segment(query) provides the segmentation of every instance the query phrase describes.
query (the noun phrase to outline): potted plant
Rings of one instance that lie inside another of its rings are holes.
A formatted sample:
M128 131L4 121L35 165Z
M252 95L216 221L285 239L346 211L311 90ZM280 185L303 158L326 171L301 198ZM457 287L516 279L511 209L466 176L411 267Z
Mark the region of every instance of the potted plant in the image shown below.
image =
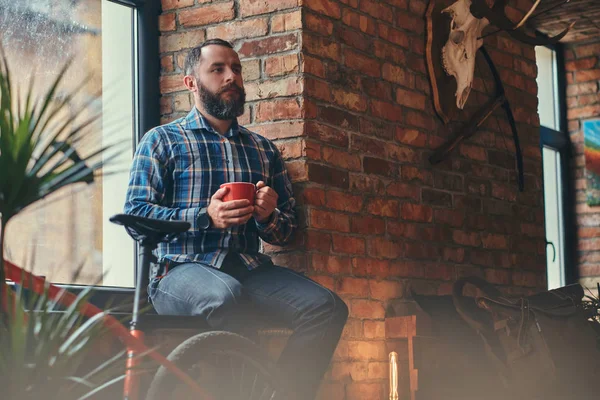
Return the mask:
M108 158L105 153L109 150L114 158L119 152L118 145L99 147L89 143L86 131L100 115L85 116L87 103L72 111L77 90L65 95L58 95L65 73L70 65L67 63L43 95L35 99L32 83L20 99L12 84L7 60L0 47L0 355L0 388L3 398L17 399L58 397L62 399L86 397L106 387L112 381L120 379L123 370L110 377L104 376L121 355L120 353L82 376L80 368L94 340L104 332L100 317L84 319L78 311L90 292L85 290L71 306L58 312L57 302L46 295L29 295L26 300L24 287L12 288L6 284L4 245L11 219L26 208L69 185L93 183ZM62 117L65 109L69 109L69 118Z

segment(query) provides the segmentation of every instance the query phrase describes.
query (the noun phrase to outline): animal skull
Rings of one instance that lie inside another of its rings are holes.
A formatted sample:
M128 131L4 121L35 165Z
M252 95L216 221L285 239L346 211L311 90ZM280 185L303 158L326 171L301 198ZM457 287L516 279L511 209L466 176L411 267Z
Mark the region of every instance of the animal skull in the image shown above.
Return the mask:
M470 13L471 0L458 0L448 7L442 10L443 13L449 13L452 19L450 27L450 31L449 38L442 50L442 55L443 67L446 73L454 77L457 81L456 104L459 109L463 109L471 90L474 72L476 52L482 45L484 40L480 39L482 30L490 23L486 18L477 19Z

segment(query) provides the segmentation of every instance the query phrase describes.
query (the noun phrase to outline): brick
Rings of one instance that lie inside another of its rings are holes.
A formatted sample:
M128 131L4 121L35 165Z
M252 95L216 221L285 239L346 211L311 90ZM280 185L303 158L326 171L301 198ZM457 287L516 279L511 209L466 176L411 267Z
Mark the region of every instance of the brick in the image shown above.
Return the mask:
M349 185L349 176L348 171L338 169L323 165L313 163L309 163L309 175L312 181L319 184L328 185L344 189L348 189Z
M159 16L158 23L160 32L174 31L176 28L176 19L175 21L176 14L174 13L167 13Z
M285 99L283 100L271 100L267 102L260 102L256 107L256 112L255 121L260 122L273 121L287 119L296 119L302 117L302 107L296 99Z
M416 201L420 200L420 188L417 186L404 183L400 182L393 182L386 188L386 193L391 196L396 197L411 199Z
M186 94L182 94L176 95L174 96L173 101L174 110L180 112L189 112L192 106L192 102L190 98L190 94L188 93L184 93Z
M308 9L312 10L321 15L325 15L334 19L339 19L341 16L341 9L337 2L330 0L303 0L302 5Z
M333 275L346 274L350 274L352 268L351 259L348 257L341 257L329 255L316 254L312 254L312 266L313 270L322 273L327 273Z
M330 234L325 232L310 229L306 231L306 246L307 250L314 250L319 251L325 253L329 253L331 250L332 239Z
M537 274L533 272L523 271L514 271L512 274L512 283L517 286L530 287L543 286L544 282L544 277L543 279L542 273Z
M406 49L409 49L410 41L408 36L406 33L396 29L392 28L387 25L383 24L379 24L378 29L379 37L392 43L400 46Z
M363 299L353 299L350 303L350 316L357 318L379 319L383 319L385 316L385 309L383 305L380 301L367 300Z
M202 26L221 22L231 20L235 17L234 6L234 1L229 2L213 4L206 6L180 11L178 16L179 24L185 28L197 26Z
M464 211L460 210L450 210L444 209L446 210L435 210L434 215L435 223L447 225L458 228L463 226L464 220Z
M434 206L439 206L448 208L452 207L452 196L450 193L438 190L429 189L427 188L423 188L421 193L422 203L427 204Z
M378 78L377 79L366 77L361 80L363 90L368 96L373 97L384 100L390 102L394 101L392 93L392 85Z
M165 73L169 73L174 71L174 67L173 62L174 60L172 55L168 55L170 56L161 57L160 63L161 65L161 72Z
M305 94L310 97L329 102L331 101L331 88L327 82L322 80L315 79L311 77L305 77L305 88L306 86Z
M453 233L453 241L458 244L466 246L478 247L481 246L481 239L479 234L475 232L468 232L460 230L455 230Z
M394 299L402 298L404 294L404 286L402 282L394 281L383 280L379 281L374 280L370 280L369 283L371 298L386 301Z
M245 41L240 48L238 52L241 57L252 57L266 55L270 55L274 53L289 51L298 47L298 38L296 33L291 33L280 36L273 36L263 39L257 39L249 41Z
M416 17L412 14L405 12L397 11L396 16L397 14L396 25L399 27L407 31L415 33L419 35L423 34L425 28L425 24L424 19L414 18Z
M339 280L337 288L336 293L343 295L350 295L356 297L360 297L365 298L369 296L369 280L365 279L361 279L349 277L344 277Z
M397 177L399 174L399 167L396 163L381 159L372 157L363 157L363 171L368 174L375 174L384 176L389 177Z
M202 43L205 39L205 32L201 30L196 30L192 31L188 31L181 33L173 34L159 37L159 49L160 53L171 52L194 47Z
M390 274L390 262L387 260L380 260L372 258L362 257L355 257L352 261L352 275L356 277L375 277L379 278L388 277Z
M317 139L323 142L328 143L340 147L347 147L349 143L349 139L347 133L341 130L324 125L317 122L311 121L306 121L306 132L307 136Z
M307 32L303 33L303 49L307 52L313 55L331 59L340 62L341 60L341 45L327 38L319 36L316 36Z
M421 112L408 109L405 113L405 121L404 121L406 125L424 129L425 130L433 131L436 126L436 121L426 114Z
M188 7L193 5L194 4L194 0L161 0L162 9L163 11L172 9Z
M171 96L166 97L164 96L160 98L160 115L169 114L173 112L172 100L172 96Z
M264 99L269 99L277 97L286 97L299 95L302 91L302 82L300 77L295 76L291 76L286 78L277 80L272 80L260 82L254 82L247 84L245 88L247 101L252 101Z
M385 341L348 341L348 354L351 360L377 360L381 361L387 359L387 354L385 345ZM368 399L380 399L383 397L357 397L355 398L363 400Z
M307 167L306 162L302 160L287 162L286 167L288 174L292 182L299 182L308 180L308 171Z
M428 186L433 186L433 177L431 172L422 170L421 168L417 168L412 166L402 166L402 172L401 176L403 181L415 183L420 183L424 184Z
M386 121L378 120L379 119L373 120L365 118L360 118L360 132L366 135L378 137L386 139L393 139L393 130L394 125Z
M325 78L325 67L322 61L318 59L305 54L304 54L302 58L302 72L309 74L314 75L321 78Z
M360 94L337 88L331 89L331 93L333 97L333 102L340 106L352 111L358 112L362 112L366 111L367 107L367 101L365 97Z
M344 192L336 191L327 191L326 196L326 203L328 207L336 210L348 212L355 213L361 210L363 202L362 196L357 196L349 194Z
M387 142L360 135L352 134L351 139L350 148L363 154L368 154L383 158L386 156L386 148Z
M305 13L305 27L307 31L314 32L324 36L328 36L332 34L334 29L333 22L329 19L325 17L311 13Z
M392 8L378 1L370 0L361 0L359 9L363 12L372 16L377 20L386 21L384 22L392 23L394 14Z
M376 176L371 176L363 174L350 174L350 188L353 192L357 191L379 195L385 194L385 184L382 179Z
M304 122L300 121L281 121L283 122L270 123L262 125L254 125L249 129L271 140L279 139L283 139L303 136L304 126Z
M385 222L383 219L366 216L353 216L350 221L351 227L351 232L356 234L371 235L379 235L385 233Z
M375 36L376 32L376 27L377 25L374 19L365 15L356 12L348 8L344 8L342 12L342 22L347 25L359 30L364 33L366 33L371 36Z
M379 258L394 259L398 257L402 254L402 245L392 240L388 240L383 238L375 237L377 238L368 238L368 255L372 257Z
M366 75L374 77L379 77L381 74L381 66L379 61L373 58L368 57L350 49L345 49L344 52L345 65L358 71Z
M381 321L365 320L363 328L364 334L364 339L381 339L385 338L385 322ZM388 372L388 363L374 362L370 362L368 365L368 379L386 379Z
M348 236L336 235L332 235L333 243L333 251L346 254L365 254L365 242L363 238Z
M413 242L404 242L404 256L409 259L415 259L436 260L440 257L441 253L441 248L435 245L429 243Z
M407 203L401 204L401 215L403 219L408 220L426 222L432 222L433 218L433 211L431 207L426 205Z
M403 122L403 111L402 107L395 105L395 104L377 100L371 100L371 105L370 110L372 115L377 118L383 118L390 121L397 122Z
M268 29L268 18L256 18L247 20L233 22L207 28L206 31L207 39L219 38L230 41L267 35Z
M387 63L382 65L382 75L383 79L395 83L397 83L406 87L410 88L414 87L414 75L408 71L404 68Z
M600 114L600 105L592 105L573 109L567 109L567 116L568 120L585 118L591 117L595 117Z
M330 230L338 231L343 232L350 232L350 227L349 216L344 214L314 209L310 211L310 225L312 228Z
M275 1L269 0L244 0L239 3L239 12L241 17L245 17L262 14L271 13L278 11L297 7L299 4L299 0L279 0Z
M335 32L335 38L340 42L348 46L366 53L371 55L372 51L373 41L373 37L358 31L354 29L351 29L342 25L337 25Z
M421 153L417 152L413 149L406 146L402 146L394 144L387 144L386 149L387 157L395 161L402 163L421 164Z
M591 70L581 70L576 72L575 74L577 82L582 82L595 81L600 80L600 69L593 69Z
M312 187L303 189L300 193L301 204L314 206L321 207L325 205L325 192L323 189Z
M579 46L575 47L574 51L578 59L579 58L583 58L591 56L596 56L600 54L600 43L591 43L593 44Z
M365 362L340 362L338 363L333 363L331 367L331 378L334 380L345 380L362 381L367 379L367 375L368 373L367 368L368 364Z
M242 73L244 82L250 82L256 80L260 78L260 60L241 60L242 69Z
M400 88L396 88L396 102L402 105L424 111L426 107L426 103L427 99L424 95L414 91L410 91Z
M298 10L283 14L277 14L272 16L271 25L271 29L273 33L283 32L296 30L302 28L301 12L302 11Z
M275 143L280 153L284 160L299 158L305 156L307 151L307 144L302 140L293 140L289 141L278 141Z
M160 92L163 94L186 90L186 88L183 83L183 75L169 75L167 76L161 76L159 82Z
M394 64L403 65L406 63L407 59L406 52L402 49L387 42L380 40L376 40L374 43L374 54L377 58L381 58Z
M354 131L359 131L359 118L355 115L340 109L332 107L320 107L320 116L322 121L339 128Z

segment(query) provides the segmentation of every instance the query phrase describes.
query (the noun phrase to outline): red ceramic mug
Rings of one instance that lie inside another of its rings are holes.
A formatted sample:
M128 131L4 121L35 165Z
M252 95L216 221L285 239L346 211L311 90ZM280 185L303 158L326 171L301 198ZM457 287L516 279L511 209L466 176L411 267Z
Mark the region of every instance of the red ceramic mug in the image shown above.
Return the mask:
M253 206L255 197L256 187L254 184L246 182L231 182L220 185L220 188L228 187L230 189L223 198L222 201L229 201L233 200L248 199L251 205Z

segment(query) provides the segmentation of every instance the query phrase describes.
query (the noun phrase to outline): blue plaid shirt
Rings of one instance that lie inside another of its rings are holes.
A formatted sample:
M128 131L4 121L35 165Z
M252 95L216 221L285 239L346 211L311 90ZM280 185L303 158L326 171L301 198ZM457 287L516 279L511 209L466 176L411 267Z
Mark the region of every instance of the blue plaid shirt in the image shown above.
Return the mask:
M170 260L176 262L200 262L219 268L228 252L236 251L250 270L270 259L266 255L259 253L259 237L270 244L281 245L287 243L296 227L295 201L283 160L276 146L269 140L240 126L235 120L224 136L215 131L195 107L186 117L155 128L146 133L137 147L132 165L124 212L130 214L160 219L189 221L191 229L180 237L176 242L159 244L156 253L160 261ZM224 229L210 228L206 230L197 229L196 218L201 208L208 206L211 197L225 182L251 182L256 184L260 179L278 193L278 204L270 220L261 225L252 218L245 224Z

